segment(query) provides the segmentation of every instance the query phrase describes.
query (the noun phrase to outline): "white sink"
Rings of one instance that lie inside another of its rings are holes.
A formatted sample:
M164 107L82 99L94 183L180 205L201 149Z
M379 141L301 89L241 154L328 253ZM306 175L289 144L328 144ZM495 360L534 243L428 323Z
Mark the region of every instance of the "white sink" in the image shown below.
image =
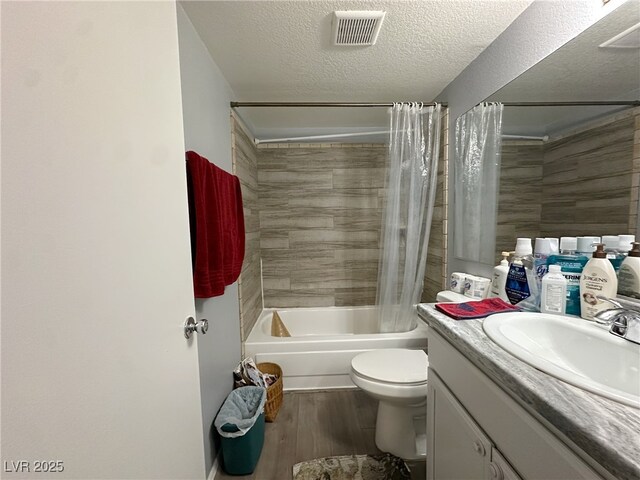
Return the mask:
M483 323L483 330L494 342L519 359L565 382L624 404L640 409L640 346L611 334L607 330L585 320L573 317L536 313L517 312L498 314L487 317Z

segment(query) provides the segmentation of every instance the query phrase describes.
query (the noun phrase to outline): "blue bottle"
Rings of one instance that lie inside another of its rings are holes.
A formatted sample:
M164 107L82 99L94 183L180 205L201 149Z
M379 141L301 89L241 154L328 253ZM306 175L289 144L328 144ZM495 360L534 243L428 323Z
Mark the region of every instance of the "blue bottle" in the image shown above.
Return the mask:
M589 257L581 254L576 254L577 242L576 237L561 237L560 244L560 254L554 255L550 255L547 260L548 265L559 265L561 268L561 272L567 281L566 306L565 313L579 316L581 312L580 295L580 280L583 268L589 260Z

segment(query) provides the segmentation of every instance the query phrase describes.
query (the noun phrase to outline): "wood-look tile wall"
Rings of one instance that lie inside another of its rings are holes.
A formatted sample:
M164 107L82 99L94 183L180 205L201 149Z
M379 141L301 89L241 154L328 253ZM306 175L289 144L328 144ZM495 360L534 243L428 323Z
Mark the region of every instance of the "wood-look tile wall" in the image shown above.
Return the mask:
M242 341L245 341L262 310L262 303L260 269L260 236L258 186L258 152L252 138L243 128L239 120L232 114L232 148L233 170L240 180L243 200L246 239L245 256L238 287L240 304L241 334Z
M496 261L501 260L501 251L513 251L515 246L516 238L521 237L535 238L540 236L540 228L542 207L543 187L542 181L544 157L544 144L540 142L503 141L501 153L500 183L499 190L496 235Z
M437 186L429 242L423 292L420 302L434 302L439 291L447 288L447 235L448 207L447 203L448 191L448 110L444 107L441 120L441 131Z
M513 251L517 237L559 237L563 236L636 234L638 215L638 192L640 181L640 109L619 113L551 139L548 143L503 141L496 247L496 260L500 259L500 251Z
M270 144L258 149L258 177L260 204L260 249L263 267L264 302L266 307L293 307L369 305L375 303L382 207L387 149L383 144L293 144Z
M540 233L543 236L615 235L630 232L630 208L633 184L633 147L635 128L635 118L627 114L620 119L547 143L544 150L543 187Z
M640 108L634 108L634 137L633 150L632 183L629 211L629 229L628 234L636 234L636 239L640 238L638 227L639 206L640 174Z

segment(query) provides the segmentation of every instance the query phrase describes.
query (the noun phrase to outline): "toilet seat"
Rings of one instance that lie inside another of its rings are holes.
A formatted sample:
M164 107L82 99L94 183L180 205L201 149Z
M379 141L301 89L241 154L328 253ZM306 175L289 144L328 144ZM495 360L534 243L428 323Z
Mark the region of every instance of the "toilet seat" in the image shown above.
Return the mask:
M404 385L411 386L426 384L427 380L428 358L425 352L421 350L397 349L381 349L362 353L353 358L351 363L352 373L363 379L378 383L400 386Z

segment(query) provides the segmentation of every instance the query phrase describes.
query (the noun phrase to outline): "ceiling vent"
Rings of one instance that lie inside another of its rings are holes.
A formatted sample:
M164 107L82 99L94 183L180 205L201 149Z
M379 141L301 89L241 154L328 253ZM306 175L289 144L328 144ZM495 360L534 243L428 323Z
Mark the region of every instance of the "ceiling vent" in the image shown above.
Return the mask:
M634 48L636 49L640 48L640 22L607 41L601 44L599 48L617 48L630 49Z
M332 28L334 45L347 46L361 46L374 45L376 41L385 15L385 11L335 11Z

